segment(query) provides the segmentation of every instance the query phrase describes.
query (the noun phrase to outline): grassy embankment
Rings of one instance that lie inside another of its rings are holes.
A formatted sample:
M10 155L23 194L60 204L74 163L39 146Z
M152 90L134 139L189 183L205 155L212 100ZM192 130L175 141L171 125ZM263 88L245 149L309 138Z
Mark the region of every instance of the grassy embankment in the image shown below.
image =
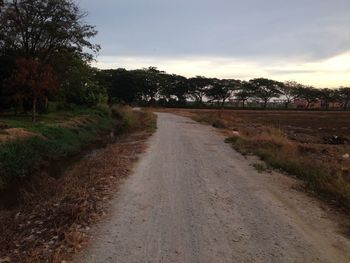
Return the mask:
M22 180L20 184L15 184L1 192L0 205L5 202L2 197L9 198L14 195L15 202L5 207L0 207L0 258L5 258L12 262L57 262L70 261L72 255L86 245L89 239L91 226L102 219L108 211L108 200L112 199L122 178L128 176L138 156L145 148L145 141L156 128L156 115L147 111L132 111L130 107L115 106L111 108L81 109L74 112L58 112L43 116L38 124L32 124L29 119L3 118L2 124L25 128L30 134L21 129L20 138L7 140L2 146L1 165L12 165L13 169L7 169L8 182L15 181L24 176L31 180ZM56 164L69 167L56 175L52 174ZM8 126L0 137L3 142L4 137L14 133ZM118 138L115 142L106 144L110 139L111 130ZM16 157L26 162L13 163ZM30 157L31 162L24 159ZM17 169L24 172L19 174ZM15 193L10 189L14 187ZM107 141L102 139L108 137Z
M349 158L342 159L343 154L349 152L350 148L348 145L331 145L321 142L304 142L298 141L298 137L307 136L304 134L300 133L295 136L295 131L307 130L305 127L312 125L311 117L316 119L317 114L313 117L306 114L308 113L298 115L296 119L299 123L292 126L294 120L283 113L271 113L270 117L268 113L256 113L248 118L241 113L237 114L229 111L219 112L197 111L184 113L200 122L206 123L218 128L224 129L228 135L226 142L231 144L233 148L244 155L252 154L260 157L260 159L266 163L266 169L272 168L284 171L301 179L306 182L307 189L350 212L350 191ZM331 128L329 134L337 134L344 125L339 125L342 117L346 123L348 117L329 115L329 123L327 120L328 116L322 116L322 120L317 122L310 130L315 137L320 137L319 133L325 130L325 128ZM330 121L336 119L339 126L329 127ZM275 120L281 120L278 125L274 125ZM281 121L285 121L286 125L281 125ZM293 140L289 135L294 134ZM248 112L247 116L252 113Z
M101 138L106 137L114 130L118 135L123 133L137 125L137 114L132 112L129 108L115 106L111 108L104 105L94 108L80 108L70 111L63 111L42 115L37 123L32 123L29 116L0 116L0 123L2 127L0 130L0 188L3 188L12 183L27 177L32 173L43 166L74 155L78 153L86 147L97 142L101 142Z

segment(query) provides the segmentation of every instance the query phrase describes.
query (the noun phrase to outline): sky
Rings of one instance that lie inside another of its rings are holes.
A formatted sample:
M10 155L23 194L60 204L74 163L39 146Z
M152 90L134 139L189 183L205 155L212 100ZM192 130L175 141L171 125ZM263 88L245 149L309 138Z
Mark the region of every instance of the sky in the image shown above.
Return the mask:
M84 19L87 23L95 25L99 32L95 40L102 48L93 66L104 69L121 68L133 69L154 66L169 73L179 74L189 77L200 75L210 77L242 79L246 80L257 77L264 77L282 81L293 80L317 87L329 87L350 86L350 0L101 0L97 1L87 0L76 0L77 4L90 14Z

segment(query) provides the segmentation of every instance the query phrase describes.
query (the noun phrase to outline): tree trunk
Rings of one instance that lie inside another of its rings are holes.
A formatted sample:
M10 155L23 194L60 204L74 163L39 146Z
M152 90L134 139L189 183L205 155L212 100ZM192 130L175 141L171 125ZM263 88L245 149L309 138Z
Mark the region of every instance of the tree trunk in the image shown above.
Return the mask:
M268 108L267 107L267 102L269 101L265 100L264 101L264 109Z
M242 107L244 110L245 106L245 100L242 100Z
M290 103L291 102L287 100L285 103L285 109L288 109L288 107Z
M35 97L33 98L32 113L32 122L36 122L36 110L37 98Z
M311 102L307 101L307 104L305 108L306 110L309 109L310 103Z
M225 103L225 99L223 99L221 104L221 108L224 108Z

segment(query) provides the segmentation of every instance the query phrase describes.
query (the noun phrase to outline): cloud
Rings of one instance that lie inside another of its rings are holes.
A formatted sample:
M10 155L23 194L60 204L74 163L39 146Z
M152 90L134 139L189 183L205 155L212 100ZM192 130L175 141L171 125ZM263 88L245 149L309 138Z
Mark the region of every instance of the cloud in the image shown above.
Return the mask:
M337 63L324 62L338 56L344 56L350 47L350 36L349 32L350 20L349 12L350 8L350 0L263 0L175 0L103 0L97 1L79 0L80 5L90 13L86 21L96 25L99 32L97 40L102 46L101 56L98 65L102 67L116 64L127 67L154 65L187 75L202 74L212 76L235 76L244 78L252 76L271 76L275 78L296 78L307 81L315 85L321 85L320 80L326 81L322 85L330 85L330 80L334 81L333 85L348 81L344 74L348 74L347 68L340 70ZM331 74L326 76L321 74Z
M155 66L169 73L174 73L190 77L198 75L204 75L210 77L228 78L243 79L247 80L258 77L267 77L282 81L289 80L294 80L309 85L313 85L317 87L327 87L350 86L350 51L324 60L313 62L307 62L297 63L274 59L254 59L207 57L200 57L196 56L188 57L187 56L174 58L170 57L150 57L108 56L101 56L95 66L106 69L123 67L129 69L145 68L151 66Z

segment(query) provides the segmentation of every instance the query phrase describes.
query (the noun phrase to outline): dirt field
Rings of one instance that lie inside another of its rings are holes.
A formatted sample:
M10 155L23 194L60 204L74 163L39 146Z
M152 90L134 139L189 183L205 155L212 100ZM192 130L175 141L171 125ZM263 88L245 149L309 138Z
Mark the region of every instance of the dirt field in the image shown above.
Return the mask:
M171 111L184 115L191 116L199 114L209 114L217 116L227 122L233 128L240 128L243 126L241 125L254 127L254 128L262 126L272 126L285 132L289 138L299 142L306 143L329 144L332 142L329 138L335 136L341 137L345 140L342 144L340 141L339 145L343 144L348 145L350 144L350 112L301 111L269 111L247 110L226 110L222 111L214 110L177 110L179 109Z

